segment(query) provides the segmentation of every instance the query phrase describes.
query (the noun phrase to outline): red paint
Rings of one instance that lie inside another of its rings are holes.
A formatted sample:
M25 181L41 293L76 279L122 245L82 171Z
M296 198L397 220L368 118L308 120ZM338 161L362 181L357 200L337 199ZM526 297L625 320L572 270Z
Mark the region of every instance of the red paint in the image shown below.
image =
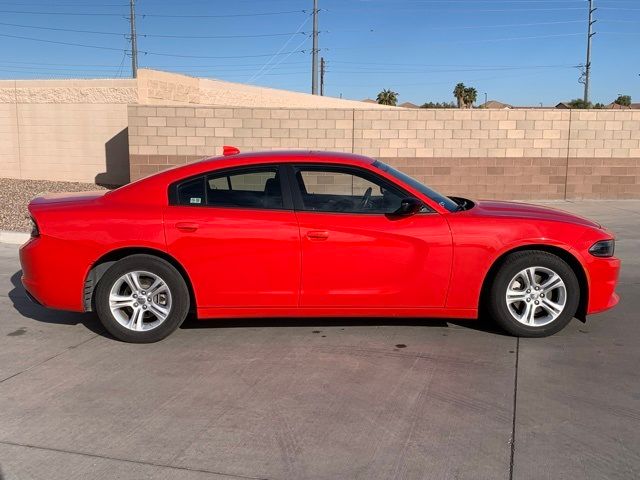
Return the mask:
M25 288L39 301L49 307L83 312L83 290L89 270L104 256L117 249L142 248L169 256L182 266L192 286L199 317L358 316L473 318L477 313L481 289L492 265L503 255L518 248L555 247L574 257L583 269L588 283L588 314L612 308L619 299L614 292L620 265L618 258L596 258L587 251L596 241L612 238L612 234L591 221L555 209L510 202L481 201L468 211L450 212L427 197L374 166L371 158L348 154L295 151L237 154L210 159L167 170L112 191L50 196L33 200L28 207L42 234L23 245L20 251ZM310 163L344 164L370 171L393 182L428 205L434 211L401 218L390 218L384 215L309 212L305 211L173 206L168 203L168 186L174 181L223 168L256 164Z

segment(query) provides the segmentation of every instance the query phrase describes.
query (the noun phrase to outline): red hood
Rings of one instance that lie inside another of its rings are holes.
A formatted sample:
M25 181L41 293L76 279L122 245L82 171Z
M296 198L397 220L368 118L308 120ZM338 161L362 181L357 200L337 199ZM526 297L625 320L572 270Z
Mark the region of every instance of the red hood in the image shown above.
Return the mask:
M483 200L477 202L475 207L470 211L477 215L492 217L504 217L529 219L555 221L575 224L598 228L602 226L590 220L558 209L523 203L500 201Z
M41 205L57 203L82 202L94 200L103 196L109 190L96 190L98 191L76 192L62 193L48 194L34 198L30 203L32 205Z

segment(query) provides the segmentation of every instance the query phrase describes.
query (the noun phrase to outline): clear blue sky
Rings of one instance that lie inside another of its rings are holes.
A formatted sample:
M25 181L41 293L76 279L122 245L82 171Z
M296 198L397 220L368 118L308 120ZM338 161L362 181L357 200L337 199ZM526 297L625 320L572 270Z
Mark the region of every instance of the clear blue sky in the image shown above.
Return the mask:
M460 81L477 88L479 104L487 97L519 105L548 105L583 96L577 66L585 61L587 0L319 0L320 52L327 62L325 94L355 99L372 98L384 87L399 92L399 102L452 101L453 86ZM201 76L301 91L310 91L311 0L137 0L140 65ZM128 0L0 0L0 78L129 77L131 60L124 52L128 47ZM592 60L592 101L607 103L623 92L640 102L640 0L594 0L597 8ZM100 47L96 48L41 42L32 39Z

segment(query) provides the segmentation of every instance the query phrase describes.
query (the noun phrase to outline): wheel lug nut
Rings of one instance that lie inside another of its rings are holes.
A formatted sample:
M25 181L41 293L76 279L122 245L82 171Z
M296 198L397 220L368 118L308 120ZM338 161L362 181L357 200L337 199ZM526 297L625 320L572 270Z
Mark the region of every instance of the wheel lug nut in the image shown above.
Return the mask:
M539 291L539 287L535 287L536 292L538 289Z
M533 302L537 305L539 304L539 301L535 300L537 301ZM145 306L144 308L146 308Z
M531 300L530 296L529 298L528 296L526 299L527 302L530 302Z
M531 293L531 291L532 290L528 289L527 288L526 293Z
M137 302L133 304L134 307L138 307L138 303Z
M544 298L545 295L543 294L545 293L541 293L540 296L542 298Z
M144 295L147 293L143 290L142 292L141 290L141 294Z
M144 304L142 308L145 310L147 309L147 306L145 305Z
M138 295L137 294L133 294L133 298L138 298Z

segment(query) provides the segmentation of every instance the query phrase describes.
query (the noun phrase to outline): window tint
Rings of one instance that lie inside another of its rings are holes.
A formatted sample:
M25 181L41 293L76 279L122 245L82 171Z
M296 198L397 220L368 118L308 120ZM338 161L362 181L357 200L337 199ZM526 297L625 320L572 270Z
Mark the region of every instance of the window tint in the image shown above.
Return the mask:
M313 167L299 167L296 176L301 193L304 210L330 212L355 213L392 213L400 207L401 200L406 197L404 193L382 179L349 169Z
M254 208L283 209L283 203L280 176L276 167L263 167L254 169L233 170L222 173L208 175L185 181L177 185L174 196L179 205L200 205Z
M198 177L198 178L181 183L177 189L178 203L181 205L205 205L205 200L204 177Z
M279 209L283 208L283 202L279 175L276 168L261 168L253 170L232 171L221 174L215 174L207 177L207 204L213 206L227 206L253 208L262 208Z

